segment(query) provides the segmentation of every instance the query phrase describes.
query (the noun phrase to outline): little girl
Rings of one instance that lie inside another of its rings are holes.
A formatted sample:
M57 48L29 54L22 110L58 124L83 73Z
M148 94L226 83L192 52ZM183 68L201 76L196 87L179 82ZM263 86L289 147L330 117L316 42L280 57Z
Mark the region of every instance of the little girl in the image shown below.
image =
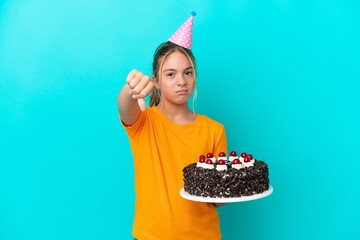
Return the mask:
M127 77L125 86L121 90L118 96L118 105L121 121L128 135L134 160L135 174L135 191L136 195L135 214L132 233L135 238L140 240L151 239L161 239L165 240L178 239L204 240L221 239L220 227L217 209L215 204L190 201L182 198L179 193L183 185L182 169L187 165L197 161L199 156L210 152L217 156L221 152L226 151L227 144L225 130L223 125L203 115L194 113L189 107L188 102L193 93L196 83L195 59L190 49L176 44L171 41L167 41L159 46L154 54L153 71L151 78L136 70L131 71ZM144 98L151 93L150 102L150 107L146 108Z

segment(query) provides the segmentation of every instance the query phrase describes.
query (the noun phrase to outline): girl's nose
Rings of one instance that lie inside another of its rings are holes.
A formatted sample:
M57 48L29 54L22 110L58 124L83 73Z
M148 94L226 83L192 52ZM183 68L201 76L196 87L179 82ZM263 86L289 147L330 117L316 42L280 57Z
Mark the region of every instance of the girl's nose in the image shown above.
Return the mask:
M178 78L177 85L181 86L186 85L186 81L184 76L183 75L179 75Z

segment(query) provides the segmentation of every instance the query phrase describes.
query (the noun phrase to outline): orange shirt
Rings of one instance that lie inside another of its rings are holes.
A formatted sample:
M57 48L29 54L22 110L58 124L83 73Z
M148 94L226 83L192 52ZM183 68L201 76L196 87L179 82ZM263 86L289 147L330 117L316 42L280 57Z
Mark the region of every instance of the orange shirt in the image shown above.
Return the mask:
M199 155L211 152L217 156L222 151L226 152L226 136L224 126L217 122L205 116L197 114L196 120L190 124L178 125L174 123L159 111L157 107L152 107L141 113L138 120L131 126L124 126L129 138L134 159L135 173L135 190L136 194L135 215L133 226L133 236L140 240L173 240L177 239L206 240L221 239L220 225L217 211L213 204L190 201L182 198L179 194L180 189L184 186L182 171L185 166L198 160Z

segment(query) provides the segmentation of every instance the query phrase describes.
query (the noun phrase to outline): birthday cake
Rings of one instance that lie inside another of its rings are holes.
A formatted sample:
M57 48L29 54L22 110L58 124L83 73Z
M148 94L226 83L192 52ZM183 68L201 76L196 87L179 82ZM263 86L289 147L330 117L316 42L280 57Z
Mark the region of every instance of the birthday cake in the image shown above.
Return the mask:
M228 198L248 196L259 194L269 189L269 176L268 165L263 161L254 159L252 155L244 152L238 157L236 152L232 151L229 157L222 151L216 159L211 152L206 155L200 155L198 162L190 164L183 169L184 185L184 191L191 195L204 197L221 198Z

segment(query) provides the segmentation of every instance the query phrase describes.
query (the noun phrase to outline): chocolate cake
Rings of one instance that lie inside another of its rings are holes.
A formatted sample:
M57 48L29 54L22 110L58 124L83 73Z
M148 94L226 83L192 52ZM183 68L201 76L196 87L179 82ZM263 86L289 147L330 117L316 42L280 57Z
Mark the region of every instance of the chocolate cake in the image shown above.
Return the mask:
M248 196L261 193L269 189L269 173L267 164L263 161L254 159L251 154L242 153L240 159L237 155L235 151L231 151L229 159L222 151L217 159L209 152L206 157L201 155L198 163L193 163L187 166L183 169L184 183L184 190L191 195L206 197L231 198L235 197Z

